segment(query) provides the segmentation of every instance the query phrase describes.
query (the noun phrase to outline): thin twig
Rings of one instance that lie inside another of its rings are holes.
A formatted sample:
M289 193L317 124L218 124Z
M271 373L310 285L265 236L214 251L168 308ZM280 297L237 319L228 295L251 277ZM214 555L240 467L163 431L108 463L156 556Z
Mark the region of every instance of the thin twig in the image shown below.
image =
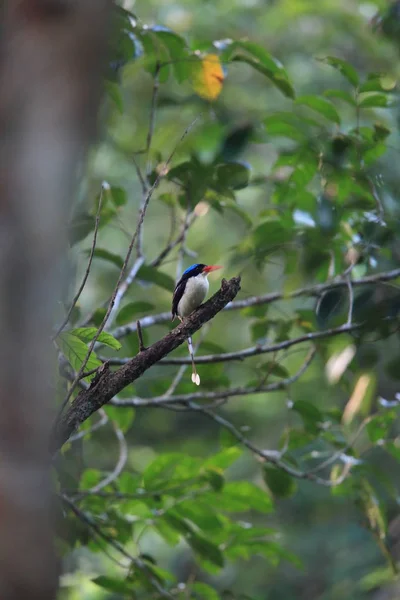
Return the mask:
M99 368L100 367L96 367L92 369L83 373L82 374L80 378L80 379L84 379L97 372Z
M85 286L89 275L96 246L97 240L97 235L99 227L100 219L100 215L102 203L103 193L104 188L102 184L99 198L98 207L95 220L95 225L92 243L87 266L84 276L76 294L72 302L69 310L64 320L57 330L52 339L52 341L56 341L55 340L63 330L69 321L73 310L76 305Z
M143 337L143 335L139 320L136 321L137 330L139 345L139 352L143 352L146 348L144 344Z
M148 189L148 186L146 180L143 175L140 168L139 164L136 159L134 155L132 158L133 162L137 175L139 181L141 185L143 197L145 197L147 193Z

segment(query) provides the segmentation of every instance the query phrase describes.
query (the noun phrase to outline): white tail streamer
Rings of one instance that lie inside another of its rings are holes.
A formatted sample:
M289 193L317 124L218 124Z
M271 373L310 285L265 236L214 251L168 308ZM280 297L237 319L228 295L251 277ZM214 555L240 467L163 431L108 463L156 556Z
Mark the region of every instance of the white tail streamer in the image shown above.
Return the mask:
M188 348L192 363L192 374L191 378L193 383L195 383L198 387L200 384L200 377L197 372L196 369L194 358L194 353L193 349L192 340L190 336L187 340L188 344Z

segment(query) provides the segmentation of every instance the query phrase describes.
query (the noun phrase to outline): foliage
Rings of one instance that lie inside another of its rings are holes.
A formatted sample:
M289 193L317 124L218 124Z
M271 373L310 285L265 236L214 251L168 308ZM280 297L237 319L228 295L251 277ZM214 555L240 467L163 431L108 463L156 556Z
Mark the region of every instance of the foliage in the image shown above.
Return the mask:
M103 117L107 135L96 151L83 186L89 200L74 208L70 226L70 245L82 258L81 271L89 276L86 288L71 312L67 327L55 337L61 365L58 392L61 401L75 397L80 386L92 385L105 361L115 370L166 332L175 276L192 262L224 262L224 277L242 273L242 295L194 338L202 386L194 391L187 370L190 362L183 347L138 379L82 425L63 448L56 479L66 515L59 542L68 566L75 556L91 556L90 591L79 590L80 597L209 599L295 597L296 578L310 555L276 517L282 510L289 523L303 496L311 494L310 506L351 507L349 521L369 549L360 584L347 578L344 592L337 581L326 582L326 595L307 593L309 598L365 597L369 590L386 584L397 570L389 533L399 492L394 477L400 461L397 383L399 376L399 214L397 162L397 72L382 61L380 70L328 53L303 59L322 77L306 86L269 51L269 44L252 40L185 36L164 26L144 24L140 18L119 7L114 14L113 42ZM65 597L73 599L80 583L65 576ZM372 43L387 44L384 33L370 30ZM264 565L251 578L257 559ZM250 99L259 93L260 101L252 106ZM283 572L296 575L276 579Z

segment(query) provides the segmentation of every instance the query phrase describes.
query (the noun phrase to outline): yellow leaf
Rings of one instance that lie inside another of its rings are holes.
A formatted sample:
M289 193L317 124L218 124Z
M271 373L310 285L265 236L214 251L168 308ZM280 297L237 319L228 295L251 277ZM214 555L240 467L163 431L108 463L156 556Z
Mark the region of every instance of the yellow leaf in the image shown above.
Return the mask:
M215 100L221 92L223 86L224 76L223 70L218 56L213 54L208 54L201 59L197 64L192 75L192 84L195 91L199 96L208 100Z

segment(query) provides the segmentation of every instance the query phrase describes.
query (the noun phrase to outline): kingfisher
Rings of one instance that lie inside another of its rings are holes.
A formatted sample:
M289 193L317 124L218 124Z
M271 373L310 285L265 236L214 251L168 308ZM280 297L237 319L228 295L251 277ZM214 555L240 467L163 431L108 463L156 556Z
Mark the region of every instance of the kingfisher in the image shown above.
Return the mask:
M186 269L177 283L174 291L172 303L172 321L177 317L182 321L201 305L206 296L209 289L209 282L207 278L210 273L223 267L217 265L208 265L196 263ZM188 348L192 363L192 382L200 386L200 378L196 370L191 336L188 339Z

